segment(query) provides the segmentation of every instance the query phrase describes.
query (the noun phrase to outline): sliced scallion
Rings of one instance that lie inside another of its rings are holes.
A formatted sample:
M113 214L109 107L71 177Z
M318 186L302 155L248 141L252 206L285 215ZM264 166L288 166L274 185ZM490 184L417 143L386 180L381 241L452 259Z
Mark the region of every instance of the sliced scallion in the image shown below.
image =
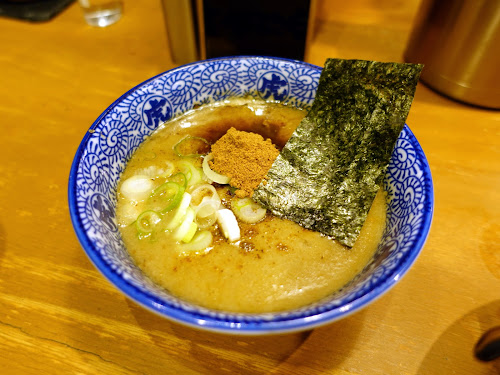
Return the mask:
M178 156L183 157L198 157L207 154L210 150L210 146L209 142L205 139L200 137L192 136L188 135L177 143L174 147L174 151Z
M217 219L217 212L220 207L220 202L214 200L208 199L205 197L202 203L196 206L195 213L196 213L195 220L196 224L202 229L209 227L215 223Z
M196 223L192 222L190 225L189 229L185 235L182 239L182 242L187 243L189 243L193 238L196 233L198 226Z
M166 178L171 176L174 171L174 167L175 168L173 163L169 161L166 161L165 166L165 167L162 171L161 175L158 177L164 177Z
M173 216L167 225L167 230L172 230L178 227L183 221L187 213L191 199L191 195L189 193L185 192L184 191L181 201L176 209L176 210Z
M120 191L122 195L126 198L130 200L139 201L145 198L149 195L153 188L153 181L148 176L144 175L135 175L125 180L122 184Z
M236 198L231 201L231 207L233 211L237 218L246 223L256 223L264 218L266 214L267 210L254 201L250 198L246 197L241 199Z
M138 217L135 223L137 231L141 234L150 234L153 230L156 225L161 221L160 215L156 212L152 210L148 210L141 213Z
M201 182L202 178L202 171L194 165L190 161L186 160L181 160L178 164L178 166L180 170L186 177L188 186L192 186L197 184Z
M240 239L240 229L235 216L231 210L227 209L221 209L217 211L217 221L222 232L225 237L231 242L236 241Z
M214 186L210 184L202 184L195 187L190 193L192 197L191 206L194 208L202 203L206 199L214 200L220 204L221 200Z
M184 239L188 234L188 232L192 229L192 225L190 224L194 224L194 220L195 216L194 210L192 208L188 207L186 211L186 213L182 222L177 228L174 233L173 237L176 241L180 241ZM190 241L186 241L184 242L188 242Z
M211 153L207 155L204 158L202 165L203 171L205 174L210 180L215 182L219 184L228 184L230 180L230 178L214 171L210 168L209 161L213 160L213 156Z
M172 176L168 179L169 181L177 183L185 189L187 188L188 184L188 180L185 174L181 172L179 172Z
M212 233L207 230L197 232L189 243L183 243L180 247L182 255L188 255L193 253L206 252L210 251L210 245L212 244L213 238Z
M159 186L159 187L154 190L149 199L149 203L154 209L158 211L165 212L169 211L176 207L180 202L182 198L185 188L177 183L175 182L169 181Z

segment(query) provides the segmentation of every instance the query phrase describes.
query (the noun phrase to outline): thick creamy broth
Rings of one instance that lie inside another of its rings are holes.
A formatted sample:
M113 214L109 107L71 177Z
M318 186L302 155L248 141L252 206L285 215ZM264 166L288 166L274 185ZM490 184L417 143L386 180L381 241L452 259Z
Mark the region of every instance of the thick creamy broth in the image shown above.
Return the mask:
M221 137L231 127L260 134L265 138L270 138L279 149L283 146L306 112L278 104L251 102L247 104L232 102L223 104L203 106L171 121L161 127L140 146L127 165L118 188L117 218L125 245L138 266L154 281L182 299L210 308L236 312L270 312L300 307L316 301L341 288L363 269L373 255L380 240L385 224L385 194L379 191L355 246L350 249L319 233L308 230L290 221L277 218L268 213L263 220L255 224L240 223L241 239L233 243L229 243L215 224L212 229L213 241L207 250L196 254L182 253L180 243L172 239L171 233L162 230L160 235L144 238L139 237L133 223L143 209L141 201L132 208L120 193L120 186L126 179L137 174L145 174L149 168L163 168L170 162L182 159L173 152L174 146L187 135L202 137L212 143ZM227 186L216 186L223 205L229 207L233 194ZM158 187L165 180L160 177L153 183ZM195 160L201 167L201 157Z

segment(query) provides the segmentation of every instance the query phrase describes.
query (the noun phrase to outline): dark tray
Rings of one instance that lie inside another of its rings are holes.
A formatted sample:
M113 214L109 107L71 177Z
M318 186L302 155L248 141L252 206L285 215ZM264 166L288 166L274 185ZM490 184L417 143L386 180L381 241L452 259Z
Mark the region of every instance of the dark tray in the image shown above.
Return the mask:
M48 21L58 14L70 4L76 0L26 0L22 1L18 0L17 1L9 0L0 0L0 16L4 17L20 19L35 22Z

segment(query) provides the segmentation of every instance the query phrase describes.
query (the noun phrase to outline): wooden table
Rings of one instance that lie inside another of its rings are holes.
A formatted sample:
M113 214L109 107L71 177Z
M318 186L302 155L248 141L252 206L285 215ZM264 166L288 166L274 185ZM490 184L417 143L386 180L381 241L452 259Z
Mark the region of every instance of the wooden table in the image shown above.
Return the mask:
M471 356L474 343L486 329L500 324L500 187L500 113L460 104L442 97L420 84L407 122L428 156L435 185L435 216L430 236L416 264L395 288L367 308L343 320L308 332L270 337L235 337L198 331L166 321L131 302L110 285L92 265L78 243L68 216L67 183L72 158L87 129L103 110L129 88L175 65L170 60L160 1L125 1L125 16L116 24L101 30L86 25L76 2L50 22L36 24L6 18L0 19L0 373L5 374L459 374L499 374L500 363L480 363ZM419 1L324 1L320 1L315 33L306 60L321 66L327 57L403 61L402 55Z

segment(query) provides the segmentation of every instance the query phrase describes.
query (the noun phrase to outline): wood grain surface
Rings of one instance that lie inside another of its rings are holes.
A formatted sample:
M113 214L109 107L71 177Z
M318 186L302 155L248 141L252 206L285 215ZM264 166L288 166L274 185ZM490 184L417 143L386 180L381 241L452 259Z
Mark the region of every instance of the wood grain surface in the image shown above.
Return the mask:
M422 374L500 374L500 362L481 363L473 358L473 346L485 330L500 324L500 153L500 112L476 108L452 101L420 84L407 122L427 155L433 175L436 201L433 225L427 243L413 268L392 290L365 309L341 321L303 333L265 337L239 337L203 332L172 323L146 310L124 297L94 268L80 246L70 223L67 199L68 174L75 151L89 126L110 103L135 85L174 66L171 61L160 0L125 1L124 19L105 29L86 26L77 2L47 23L32 23L1 17L0 21L0 374ZM318 1L318 11L306 61L322 66L327 57L356 58L384 61L403 61L403 52L420 1L389 0L329 1Z

